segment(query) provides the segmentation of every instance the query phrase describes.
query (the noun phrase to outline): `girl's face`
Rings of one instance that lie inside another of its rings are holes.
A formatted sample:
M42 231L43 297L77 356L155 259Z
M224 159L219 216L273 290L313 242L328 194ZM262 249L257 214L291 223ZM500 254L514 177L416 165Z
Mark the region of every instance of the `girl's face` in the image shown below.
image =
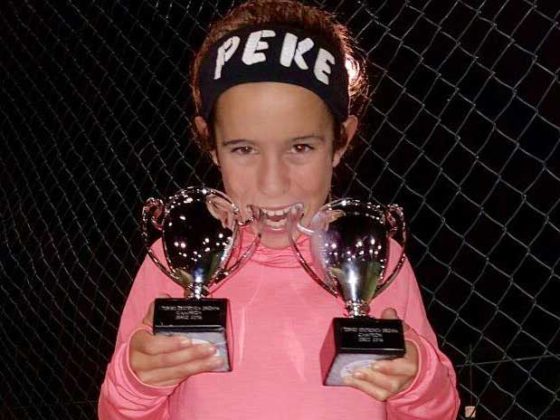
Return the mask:
M332 117L325 103L316 95L307 89L294 85L272 82L258 82L238 85L225 91L217 100L214 127L216 147L212 154L214 161L220 168L226 193L243 212L248 204L260 206L265 212L265 227L261 243L270 248L282 248L289 245L286 229L286 213L292 204L303 203L305 215L302 224L307 224L312 216L326 201L330 188L333 168L338 164L345 148L333 151L334 130ZM343 125L349 141L355 133L357 121L352 115ZM199 130L207 130L204 120L197 116L196 125Z

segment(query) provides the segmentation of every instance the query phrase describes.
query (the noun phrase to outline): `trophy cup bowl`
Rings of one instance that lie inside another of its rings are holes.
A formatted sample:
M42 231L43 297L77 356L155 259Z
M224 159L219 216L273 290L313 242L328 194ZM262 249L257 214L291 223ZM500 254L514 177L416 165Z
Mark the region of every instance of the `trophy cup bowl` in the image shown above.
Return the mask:
M253 218L245 223L241 221L238 209L224 193L213 189L202 187L189 187L179 191L164 203L162 200L151 198L145 202L142 214L142 234L150 257L164 274L184 289L184 298L157 298L154 305L153 333L167 335L184 335L190 338L196 343L209 342L215 345L220 356L226 361L217 371L230 371L232 367L231 346L232 340L228 300L223 298L213 298L209 296L225 278L241 267L249 258L257 247L260 240L261 213L257 207L250 207ZM149 245L150 229L160 233L166 264L162 263ZM255 223L257 232L254 239L246 249L242 249L241 227L249 223Z
M351 199L341 199L326 204L313 216L308 227L301 226L300 221L303 216L303 207L297 203L289 212L288 219L290 242L299 261L311 277L330 293L343 299L348 317L334 318L321 350L321 367L324 384L330 386L344 385L343 378L358 368L370 366L375 360L402 357L405 351L402 321L395 319L376 319L368 316L371 301L390 285L397 275L405 262L406 227L402 210L398 205L383 206ZM300 233L310 236L312 262L305 261L294 238ZM387 273L390 252L399 248L397 243L401 245L396 265L391 273Z

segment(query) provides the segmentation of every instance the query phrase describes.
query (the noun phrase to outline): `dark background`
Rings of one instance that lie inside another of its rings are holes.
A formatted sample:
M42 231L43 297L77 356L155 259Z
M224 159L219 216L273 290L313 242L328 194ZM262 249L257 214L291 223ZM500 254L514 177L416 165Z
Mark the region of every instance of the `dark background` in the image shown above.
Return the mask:
M412 236L408 254L416 270L428 311L441 345L456 366L463 405L476 405L478 418L529 419L560 419L560 319L558 263L560 257L560 163L559 3L554 1L494 0L371 0L307 1L334 12L352 30L368 59L373 94L358 140L335 179L335 194L402 204L409 219ZM94 419L98 392L113 346L120 313L135 273L144 255L138 223L142 203L150 196L167 196L184 186L204 183L221 189L216 172L193 143L188 120L192 112L187 80L190 59L205 35L209 22L237 2L227 1L152 0L136 1L4 0L0 15L0 43L2 80L0 174L1 231L0 240L0 384L0 419Z

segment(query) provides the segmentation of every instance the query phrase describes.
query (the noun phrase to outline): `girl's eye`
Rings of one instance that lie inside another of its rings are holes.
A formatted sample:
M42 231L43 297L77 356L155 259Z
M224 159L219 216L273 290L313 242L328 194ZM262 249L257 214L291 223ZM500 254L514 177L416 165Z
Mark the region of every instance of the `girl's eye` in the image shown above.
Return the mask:
M293 153L294 152L299 154L301 153L305 153L310 151L313 150L313 147L308 144L296 144L292 146Z
M242 155L248 155L252 153L253 153L253 148L250 146L239 146L231 149L231 152L235 154Z

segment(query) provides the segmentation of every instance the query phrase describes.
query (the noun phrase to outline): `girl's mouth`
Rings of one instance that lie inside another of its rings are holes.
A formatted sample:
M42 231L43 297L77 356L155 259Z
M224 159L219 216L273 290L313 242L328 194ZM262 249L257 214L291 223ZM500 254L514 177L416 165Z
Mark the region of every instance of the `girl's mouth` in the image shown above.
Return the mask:
M264 219L264 223L266 227L272 230L284 230L286 226L286 217L289 211L292 206L280 207L272 208L261 208L265 216Z

